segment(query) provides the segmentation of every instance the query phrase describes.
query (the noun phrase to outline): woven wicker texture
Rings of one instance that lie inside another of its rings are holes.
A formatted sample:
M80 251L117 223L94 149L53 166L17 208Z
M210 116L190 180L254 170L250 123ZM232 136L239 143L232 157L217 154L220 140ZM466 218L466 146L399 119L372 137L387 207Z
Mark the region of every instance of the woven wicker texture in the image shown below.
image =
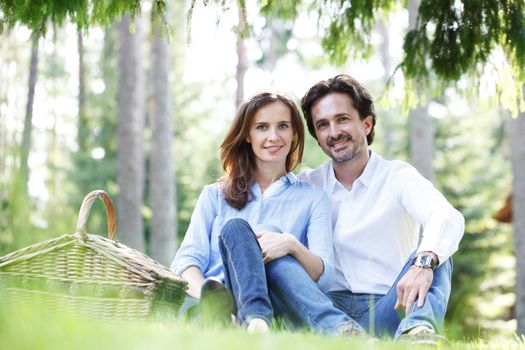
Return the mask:
M116 234L115 215L110 197L103 191L98 190L87 195L81 206L76 234L66 235L27 247L0 258L0 293L5 294L4 302L29 304L51 310L66 310L97 318L135 319L147 317L157 313L168 313L175 314L183 301L186 283L164 266L149 257L114 240ZM100 198L105 205L108 222L108 238L85 233L86 224L91 206L96 198Z

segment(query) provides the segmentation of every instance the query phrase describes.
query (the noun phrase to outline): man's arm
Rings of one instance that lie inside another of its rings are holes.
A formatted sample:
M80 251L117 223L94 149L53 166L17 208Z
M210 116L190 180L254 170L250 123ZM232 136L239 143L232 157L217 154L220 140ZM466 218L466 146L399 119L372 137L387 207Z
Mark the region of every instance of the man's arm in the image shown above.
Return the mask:
M407 166L399 171L396 175L396 184L397 196L401 204L405 209L423 228L422 239L417 251L417 255L426 255L431 256L436 266L445 262L457 249L464 230L464 218L427 179L422 176L411 166ZM423 306L425 298L433 279L433 269L412 266L399 282L397 288L398 299L395 308L404 307L408 313L413 303L418 299L418 306Z
M424 267L413 265L399 281L397 287L397 300L394 307L397 311L401 307L405 308L407 315L416 299L418 300L417 306L421 308L424 304L425 298L433 280L433 270L430 266ZM436 266L438 262L437 256L435 253L428 251L420 252L421 255L429 256L433 261Z

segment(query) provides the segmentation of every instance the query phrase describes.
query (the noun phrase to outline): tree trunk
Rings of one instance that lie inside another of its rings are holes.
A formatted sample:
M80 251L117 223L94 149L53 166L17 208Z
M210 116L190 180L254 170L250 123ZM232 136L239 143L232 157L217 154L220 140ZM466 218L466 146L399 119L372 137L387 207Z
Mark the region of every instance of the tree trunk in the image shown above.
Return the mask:
M151 111L150 115L151 133L150 186L150 201L152 212L150 243L152 257L164 265L168 265L173 258L176 250L176 217L175 176L173 169L172 149L172 128L171 93L169 80L171 63L170 56L170 47L165 38L160 35L160 30L156 29L152 41L152 80L152 88Z
M29 167L28 162L31 145L32 125L33 108L38 69L38 44L39 38L37 34L34 34L32 40L32 44L30 66L30 71L28 83L28 95L26 107L26 111L21 146L20 170L27 189L27 182L29 179Z
M242 6L238 6L238 31L237 44L236 48L238 63L237 61L236 76L237 85L236 98L236 107L239 107L244 99L244 79L247 68L247 57L245 43L243 38L243 34L246 29L246 20L244 10Z
M381 20L378 24L378 30L383 40L380 46L381 59L384 71L383 77L383 81L385 85L385 89L392 72L392 66L389 48L390 44L390 38L389 27L385 21ZM396 136L396 129L393 120L392 112L386 111L383 115L385 135L384 144L384 156L387 158L391 158L394 156L394 152L392 152Z
M119 25L120 35L119 65L118 114L117 179L119 187L117 206L119 237L124 243L143 252L145 247L144 240L142 211L144 182L144 135L143 137L145 113L144 76L142 53L142 28L140 18L135 18L135 34L129 31L130 20L129 16L124 16Z
M80 152L87 152L87 141L89 133L86 116L85 109L85 69L84 58L83 35L82 30L79 29L77 33L78 55L78 72L79 76L78 105L78 122L77 141Z
M433 152L434 134L432 120L428 113L428 107L425 103L423 106L421 97L425 94L418 85L416 88L419 100L418 106L409 112L410 138L410 153L412 163L421 174L432 182L435 182L435 176L432 164ZM409 30L415 28L417 19L420 0L409 0Z
M525 112L520 112L518 117L510 120L511 155L513 180L512 185L512 217L515 241L516 275L516 306L517 334L521 335L525 334L525 257L523 253L525 250L525 156L525 143L522 136L525 135Z

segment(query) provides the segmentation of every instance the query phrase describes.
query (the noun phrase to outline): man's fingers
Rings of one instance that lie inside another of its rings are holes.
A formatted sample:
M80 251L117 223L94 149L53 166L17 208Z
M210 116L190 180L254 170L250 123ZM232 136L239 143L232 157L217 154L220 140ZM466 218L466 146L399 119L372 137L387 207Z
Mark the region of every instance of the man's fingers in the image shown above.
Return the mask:
M418 297L418 307L420 307L421 308L424 304L427 292L423 289L420 289Z
M418 294L418 292L417 290L413 290L408 293L408 294L405 306L406 308L406 314L408 315L410 312L410 310L415 301Z
M396 303L394 307L395 310L398 310L401 306L402 305L398 302L400 301L396 301Z
M400 307L404 305L403 302L403 298L404 292L402 286L398 284L397 289L397 300L394 308L397 310Z

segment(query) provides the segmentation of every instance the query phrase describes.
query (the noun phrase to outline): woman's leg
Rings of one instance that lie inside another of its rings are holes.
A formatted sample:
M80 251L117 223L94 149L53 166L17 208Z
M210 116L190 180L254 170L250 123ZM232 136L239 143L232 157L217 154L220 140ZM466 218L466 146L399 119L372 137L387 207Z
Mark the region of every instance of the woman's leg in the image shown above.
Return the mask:
M225 271L225 281L227 288L233 292L238 309L237 318L241 324L248 325L252 319L258 318L263 320L270 324L273 317L273 311L268 292L264 263L261 250L251 226L245 220L239 219L231 219L223 227L219 236L219 246Z
M267 277L272 299L276 308L276 312L278 312L294 323L299 326L306 326L318 332L334 334L341 333L356 334L364 331L361 326L342 311L335 307L329 297L322 292L300 264L292 257L288 255L270 262L266 265Z

